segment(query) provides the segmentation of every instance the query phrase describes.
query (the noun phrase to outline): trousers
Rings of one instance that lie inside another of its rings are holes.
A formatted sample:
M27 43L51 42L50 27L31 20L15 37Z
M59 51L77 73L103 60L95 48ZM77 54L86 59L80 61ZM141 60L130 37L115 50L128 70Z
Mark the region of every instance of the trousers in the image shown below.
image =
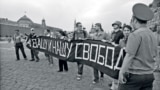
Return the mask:
M27 58L24 50L23 43L21 41L20 43L16 43L15 45L15 49L17 60L20 60L19 52L19 48L20 49L24 58Z

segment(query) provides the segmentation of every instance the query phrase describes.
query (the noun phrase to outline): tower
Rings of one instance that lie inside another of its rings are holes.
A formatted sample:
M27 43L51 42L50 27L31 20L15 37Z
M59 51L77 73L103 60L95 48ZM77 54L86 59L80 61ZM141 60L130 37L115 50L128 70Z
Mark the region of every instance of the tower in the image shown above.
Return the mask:
M45 19L43 17L42 22L42 26L45 30L46 26Z
M42 32L43 34L46 28L46 25L44 17L42 20L42 28L43 28Z
M74 21L74 30L76 30L76 18Z

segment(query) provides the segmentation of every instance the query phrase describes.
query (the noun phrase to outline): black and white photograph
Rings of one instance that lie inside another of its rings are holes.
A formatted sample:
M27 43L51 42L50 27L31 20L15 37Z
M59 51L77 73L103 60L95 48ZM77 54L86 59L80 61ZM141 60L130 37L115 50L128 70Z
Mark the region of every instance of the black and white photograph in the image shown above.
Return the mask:
M160 90L160 0L0 0L0 90Z

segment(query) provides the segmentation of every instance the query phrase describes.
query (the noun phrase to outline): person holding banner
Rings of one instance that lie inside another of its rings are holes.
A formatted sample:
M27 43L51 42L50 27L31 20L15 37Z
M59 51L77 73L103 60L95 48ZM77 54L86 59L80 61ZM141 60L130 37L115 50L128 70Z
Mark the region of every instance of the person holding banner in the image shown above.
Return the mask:
M140 3L136 4L135 4L132 9L133 15L131 20L131 24L134 30L134 32L133 32L129 35L128 40L126 47L126 55L123 61L123 63L119 73L119 83L118 90L152 90L154 78L153 72L154 70L155 60L157 53L157 42L155 37L152 31L148 28L147 27L147 21L152 19L154 15L153 13L147 5Z
M94 26L92 24L92 27L89 33L88 38L89 39L93 39L96 34L96 30Z
M22 35L19 31L20 30L14 30L16 31L16 35L15 33L13 39L16 52L17 61L20 60L19 53L19 49L20 49L25 60L27 60L27 57L25 53L24 48L22 41L23 36Z
M60 59L59 60L59 68L58 72L63 72L63 66L64 68L64 69L67 73L68 69L68 66L67 61ZM60 39L66 39L67 37L66 33L62 31L58 31L60 32L57 32L57 38Z
M33 40L36 40L37 42L37 36L34 31L34 28L31 28L30 34L28 36L27 41L26 39L27 45L31 45L32 48L33 45ZM31 49L31 58L33 58L29 61L35 61L35 57L37 59L36 62L40 62L39 61L38 51L34 50Z
M120 40L124 38L123 32L121 31L122 25L123 24L119 21L115 21L112 25L112 26L114 30L111 35L111 40L113 45L118 46L120 42ZM113 79L113 82L108 86L111 86L111 89L115 90L113 89L116 88L117 82L117 81Z
M101 23L96 23L95 26L94 30L95 28L95 33L93 34L92 32L92 35L90 37L94 40L109 40L108 37L108 36L104 31L102 28ZM92 83L94 84L99 82L99 73L98 69L94 68L93 67L94 73L94 79ZM101 76L102 79L104 77L104 73L102 72L100 72Z
M122 39L124 36L122 30L121 32L121 27L122 23L119 21L115 21L112 25L112 26L114 30L111 35L111 37L113 44L117 44L118 46L120 39Z
M69 40L73 39L73 32L67 32L67 36Z
M45 54L45 55L47 58L50 66L53 66L53 57L50 55L46 53ZM50 37L52 37L51 32L49 29L46 29L44 32L45 36Z
M77 22L75 26L76 28L74 29L76 29L73 34L73 40L82 40L86 38L87 38L87 32L82 29L82 26L81 22ZM82 64L78 62L77 63L78 69L77 80L81 80L83 72L83 64Z
M124 37L121 39L120 38L119 45L120 47L124 49L126 48L126 46L128 39L129 35L131 32L132 31L132 27L129 25L124 25L122 29ZM112 83L111 90L117 90L118 86L118 81L114 79Z

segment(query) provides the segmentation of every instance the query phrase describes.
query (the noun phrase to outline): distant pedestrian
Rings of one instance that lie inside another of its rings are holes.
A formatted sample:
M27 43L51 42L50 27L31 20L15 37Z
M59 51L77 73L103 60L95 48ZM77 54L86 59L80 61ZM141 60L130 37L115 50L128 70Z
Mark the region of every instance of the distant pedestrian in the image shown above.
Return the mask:
M8 43L11 43L12 39L12 36L9 36L8 39Z
M19 48L20 49L25 60L27 60L27 57L25 53L24 47L22 41L23 35L19 32L18 28L16 31L15 29L16 33L14 35L13 39L16 53L17 61L20 60L19 52Z

